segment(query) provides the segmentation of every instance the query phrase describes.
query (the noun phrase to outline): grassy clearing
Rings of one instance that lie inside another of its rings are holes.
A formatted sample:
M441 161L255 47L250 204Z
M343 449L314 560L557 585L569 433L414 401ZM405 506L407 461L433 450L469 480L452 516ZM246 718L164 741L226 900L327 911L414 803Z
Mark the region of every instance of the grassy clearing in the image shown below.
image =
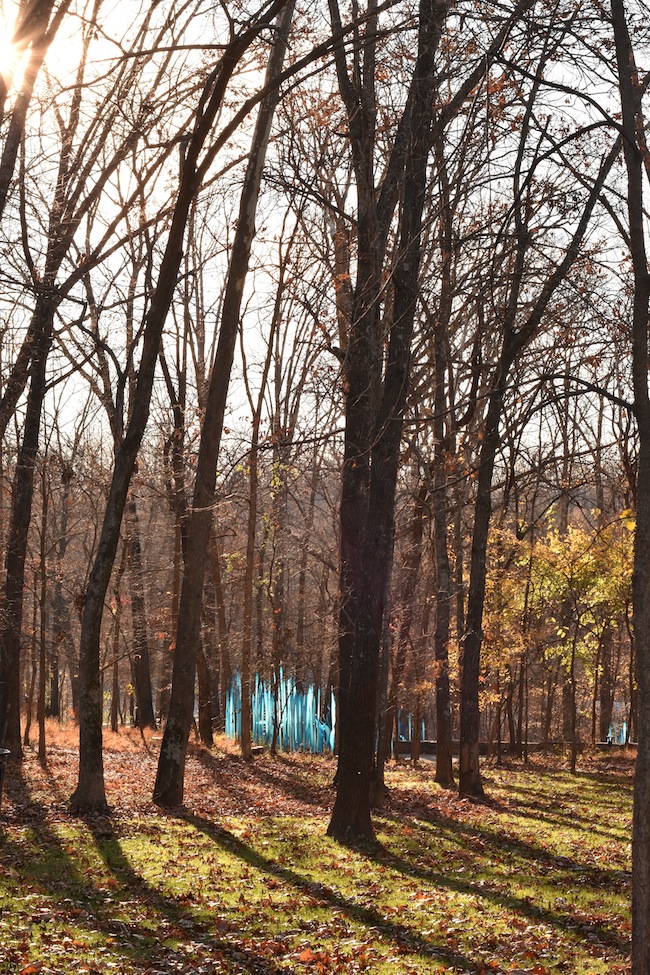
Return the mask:
M475 805L437 788L431 765L390 769L391 796L377 820L379 845L363 850L346 848L325 837L333 762L302 757L259 758L251 770L225 743L212 754L196 749L188 764L187 808L181 816L162 815L148 802L155 768L155 745L126 734L108 742L107 773L113 816L81 821L68 816L64 802L74 783L75 751L60 742L44 771L30 752L21 772L9 769L0 835L0 975L73 972L166 975L173 973L375 973L379 975L425 975L443 972L612 975L629 971L629 842L631 807L631 761L590 763L576 778L557 768L540 766L486 771L490 804Z

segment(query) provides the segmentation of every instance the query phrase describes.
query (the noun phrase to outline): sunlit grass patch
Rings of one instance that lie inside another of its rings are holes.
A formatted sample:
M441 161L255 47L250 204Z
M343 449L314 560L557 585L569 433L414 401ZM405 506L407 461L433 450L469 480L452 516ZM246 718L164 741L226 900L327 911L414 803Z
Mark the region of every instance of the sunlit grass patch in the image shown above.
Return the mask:
M150 807L137 815L127 806L110 817L75 820L60 810L48 814L40 779L39 805L29 804L30 760L25 764L24 791L13 796L11 814L0 830L0 973L89 971L125 975L180 972L343 973L368 972L378 975L425 975L442 972L503 973L522 971L537 975L610 975L627 971L629 928L629 864L630 774L590 771L576 777L554 768L487 770L488 804L465 802L434 784L432 768L390 768L390 799L377 818L377 845L346 847L326 837L327 816L309 797L311 787L321 803L333 763L302 760L285 763L259 757L245 787L264 809L277 809L278 815L208 809L204 794L194 796L190 779L184 815L164 815ZM224 752L220 757L222 788L236 794L237 758ZM143 749L139 762L155 761Z

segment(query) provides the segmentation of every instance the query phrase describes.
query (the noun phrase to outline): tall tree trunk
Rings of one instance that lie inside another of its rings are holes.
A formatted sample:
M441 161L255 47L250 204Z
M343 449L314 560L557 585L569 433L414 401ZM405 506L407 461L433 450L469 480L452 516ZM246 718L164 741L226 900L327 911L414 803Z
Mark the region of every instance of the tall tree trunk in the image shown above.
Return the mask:
M69 609L63 590L63 563L69 542L68 527L68 517L70 509L71 487L74 474L71 463L63 463L62 477L63 489L60 507L60 515L57 527L56 558L52 596L52 645L50 667L50 694L49 713L51 717L61 719L60 688L60 677L59 670L62 650L66 650L63 657L68 659L73 667L74 647L71 635L72 626Z
M599 688L600 692L599 735L600 741L606 741L612 721L615 692L615 684L612 664L613 646L613 632L610 626L606 625L601 641L600 674Z
M641 101L642 88L636 69L623 0L611 0L611 6L618 70L624 138L623 145L628 184L627 199L630 250L634 277L634 293L632 319L632 376L639 443L636 491L636 523L633 582L634 620L634 644L636 659L638 745L634 784L634 801L632 846L632 975L649 975L650 971L650 397L648 393L648 333L650 290L644 220L643 185L643 166L648 171L649 160Z
M242 623L241 709L240 744L243 760L252 761L252 720L251 705L252 683L252 649L256 546L259 476L259 438L261 419L268 378L272 361L275 335L280 321L284 263L282 265L279 285L277 289L274 309L257 401L254 402L247 376L245 378L246 390L252 413L252 430L249 457L249 495ZM257 592L257 624L261 629L262 605L261 598L262 590L261 579L264 554L262 550L258 555ZM261 670L261 639L258 637L257 670L259 676ZM269 527L264 527L264 547L268 537ZM242 336L242 357L244 352Z
M44 766L47 762L45 728L46 705L47 643L47 534L49 507L49 496L47 474L45 457L43 457L41 476L41 492L42 496L40 546L39 556L40 560L39 571L40 592L39 601L40 630L39 635L39 671L38 694L38 726L39 730L38 747L38 756L40 763Z
M23 745L28 746L30 742L31 727L37 676L37 621L38 601L36 597L38 585L38 576L35 572L33 583L32 617L31 624L32 628L30 645L31 653L31 666L30 685L27 700L24 731L23 736Z
M216 466L223 427L223 420L240 317L243 292L255 230L255 214L272 122L279 95L276 88L261 103L256 123L240 203L239 215L222 309L219 337L203 421L192 508L188 523L186 561L181 592L169 714L163 737L153 798L160 806L173 807L182 803L186 752L192 720L197 645L200 631L201 605L207 550L206 539L210 536L216 479ZM279 17L276 36L269 58L265 84L271 83L281 71L293 12L293 0L289 0Z
M350 366L346 418L346 443L341 511L342 551L342 598L340 656L343 723L341 729L336 798L327 834L340 838L374 836L370 813L379 663L385 600L390 574L394 524L395 494L403 416L409 380L410 352L420 264L420 237L430 136L435 53L445 12L429 0L421 0L419 14L418 52L413 77L413 102L409 151L406 158L402 209L400 214L398 258L393 277L394 289L393 322L390 331L386 365L378 407L373 414L370 394L381 370L381 354L367 330L369 324L376 330L378 309L372 309L369 321L367 300L379 301L375 240L362 247L363 213L359 207L359 275L355 305L361 280L364 290L358 316L356 307L348 351ZM360 481L352 475L365 449L371 445ZM361 552L351 553L349 546L360 530ZM361 265L365 259L371 274L363 275ZM353 526L352 518L362 516L361 526ZM367 232L372 233L376 222L372 220ZM339 64L339 81L345 83ZM372 165L368 155L364 164Z
M131 603L131 612L133 636L133 651L131 655L138 713L138 728L155 728L156 724L155 719L151 686L150 661L145 600L145 590L139 521L135 494L131 491L127 499L125 520L128 551L128 574Z
M453 787L454 781L452 758L452 732L453 722L449 673L449 659L448 650L450 634L452 590L448 546L447 500L445 464L446 457L444 449L445 440L442 436L436 446L437 455L433 472L434 482L431 503L433 516L434 550L436 585L434 648L436 664L435 690L436 700L436 768L435 781L445 788ZM443 421L439 402L436 406L436 422L442 428Z
M22 759L22 748L20 734L20 656L27 541L33 502L35 465L38 448L42 408L46 387L46 366L52 340L55 305L50 299L39 299L34 314L38 327L23 432L23 438L18 454L12 491L11 516L5 561L5 579L0 598L0 744L10 749L14 758Z
M542 286L525 321L517 329L516 322L520 289L528 243L528 231L522 216L518 215L517 249L508 304L504 316L505 326L502 346L489 397L479 458L478 483L476 496L465 638L462 645L463 661L459 789L461 795L482 797L484 792L479 765L479 686L483 612L486 576L486 561L491 511L492 480L496 456L500 443L499 429L508 377L512 366L536 334L551 298L565 278L577 258L593 212L620 148L619 140L602 162L563 258L553 269ZM527 115L532 110L532 96L527 107Z
M182 159L179 188L158 279L143 327L143 345L128 424L122 441L116 453L113 474L107 500L99 543L85 595L80 642L80 740L78 785L71 799L71 808L76 811L105 809L107 805L104 785L102 743L102 706L99 651L104 602L115 558L128 490L137 455L148 420L153 382L163 329L172 300L183 255L184 236L189 213L212 153L200 164L199 157L205 146L222 105L231 76L241 58L262 29L270 23L284 0L275 0L254 23L232 39L223 52L218 71L209 73L201 95L201 108Z
M214 529L210 537L210 555L211 571L215 597L218 639L218 648L220 664L221 686L221 711L225 725L226 694L230 687L233 676L233 670L230 657L228 632L221 576L219 549Z
M199 639L197 658L198 688L198 729L201 742L207 746L212 748L213 740L211 690L210 673L202 641Z

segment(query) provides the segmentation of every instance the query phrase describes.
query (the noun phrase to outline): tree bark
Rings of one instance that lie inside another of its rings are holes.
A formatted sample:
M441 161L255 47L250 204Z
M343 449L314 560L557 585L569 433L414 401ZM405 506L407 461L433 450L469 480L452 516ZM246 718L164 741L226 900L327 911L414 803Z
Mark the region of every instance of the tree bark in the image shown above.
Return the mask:
M650 290L644 220L643 187L643 168L649 161L641 103L641 86L636 69L623 0L611 0L611 6L619 81L624 139L623 148L628 183L627 200L630 251L632 260L634 283L632 319L632 375L635 411L639 441L636 489L636 527L634 548L633 595L634 647L636 658L638 747L634 784L634 801L632 842L632 975L650 975L650 397L648 393L648 333Z
M131 491L126 503L127 564L131 602L131 611L133 638L133 650L131 655L137 704L137 723L140 728L156 728L151 687L150 660L145 599L145 590L139 522L135 494Z
M279 93L275 88L262 102L256 122L240 203L239 216L230 262L221 318L219 337L202 426L192 510L188 523L185 568L181 591L169 714L163 737L154 792L154 801L165 808L180 805L183 797L186 751L192 720L197 645L200 631L201 605L207 550L206 539L210 537L216 478L216 466L223 427L223 421L251 248L255 233L255 214L270 132ZM284 59L293 11L293 0L289 0L279 18L276 37L268 62L265 85L279 75Z
M0 601L0 743L11 750L13 759L22 759L22 749L20 731L20 655L27 542L33 502L35 466L38 449L42 407L46 389L46 366L52 340L55 303L48 298L38 300L34 315L37 325L37 340L34 350L31 379L21 444L16 465L12 494L11 514L5 562L5 579Z
M199 639L197 658L198 688L198 725L199 737L202 743L209 747L213 747L212 704L210 673L202 641Z
M199 157L205 146L222 105L230 79L239 61L263 27L269 25L284 0L275 0L264 13L230 42L224 51L218 68L209 74L204 86L194 128L181 160L180 184L156 287L153 293L143 329L143 348L126 431L115 457L114 469L105 510L100 539L85 596L80 643L80 744L78 785L70 800L74 811L106 809L102 748L102 706L99 649L104 602L114 562L131 477L148 418L154 377L163 329L172 300L183 255L184 237L191 205L196 197L206 165L217 149L209 151L205 160L199 164Z
M378 308L366 303L371 294L379 305L379 284L376 241L363 241L364 214L359 210L359 274L348 354L350 358L349 389L346 410L346 444L341 512L342 534L342 606L339 650L343 720L340 738L336 798L327 834L343 840L374 837L370 811L379 666L385 598L390 574L394 524L395 494L403 416L409 380L410 353L420 262L420 240L430 136L435 53L445 12L429 0L421 0L419 12L418 52L413 77L413 102L409 150L406 159L402 209L400 214L398 258L393 277L394 299L385 373L377 410L372 411L374 387L381 375L381 347L377 347ZM365 156L366 180L372 172L372 152ZM377 222L372 217L372 191L368 197L371 234ZM349 546L360 532L361 551L354 553ZM365 469L359 479L354 473L360 460ZM359 525L352 524L357 515L362 519ZM339 82L345 84L339 64Z

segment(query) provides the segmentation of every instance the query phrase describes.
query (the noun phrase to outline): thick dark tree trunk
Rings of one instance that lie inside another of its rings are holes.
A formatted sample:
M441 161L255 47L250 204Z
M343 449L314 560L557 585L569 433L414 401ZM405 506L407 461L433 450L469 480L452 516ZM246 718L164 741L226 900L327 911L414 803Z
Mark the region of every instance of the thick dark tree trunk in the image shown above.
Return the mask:
M634 620L634 645L636 660L638 746L634 785L634 803L632 844L632 975L650 975L650 398L648 392L648 334L650 289L644 219L643 184L643 167L650 174L650 166L641 101L643 88L637 74L623 0L611 0L611 5L619 80L624 138L623 146L628 182L627 197L630 247L634 276L634 293L632 327L632 370L635 410L639 441L636 492L636 523L633 582Z
M346 411L346 447L341 507L342 539L342 597L340 655L343 722L341 729L336 798L327 833L340 839L374 836L370 813L380 651L386 591L391 568L395 495L403 414L408 386L411 342L420 262L420 237L430 136L435 53L444 12L429 0L420 3L418 55L414 70L411 139L406 160L402 208L400 216L398 258L393 277L394 307L381 400L373 416L371 394L381 372L381 353L367 327L377 328L377 308L367 306L368 296L378 305L380 280L376 263L376 241L369 239L363 249L362 232L363 214L359 211L359 275L355 305L359 296L359 281L364 288L363 300L351 326L349 387ZM360 480L351 475L365 453L366 470ZM349 543L360 533L361 551L352 553ZM364 275L361 267L364 257L368 265ZM345 84L339 62L339 81ZM351 523L360 514L360 525Z

